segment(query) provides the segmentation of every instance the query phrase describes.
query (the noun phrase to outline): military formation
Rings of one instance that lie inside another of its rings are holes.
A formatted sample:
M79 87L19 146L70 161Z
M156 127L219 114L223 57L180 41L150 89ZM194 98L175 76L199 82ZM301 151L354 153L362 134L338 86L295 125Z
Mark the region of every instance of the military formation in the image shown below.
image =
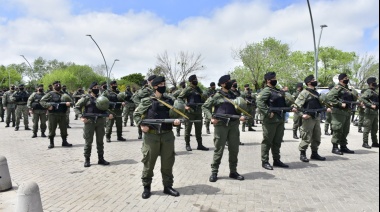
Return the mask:
M325 114L324 134L331 137L332 153L339 155L356 153L349 149L349 134L354 110L358 116L358 131L363 133L363 148L378 148L378 121L379 100L377 79L373 77L367 79L368 88L359 93L349 85L349 76L344 73L339 75L337 84L330 86L328 93L322 95L317 92L318 83L313 75L307 76L302 83L297 83L294 87L295 92L292 96L284 89L279 89L277 75L273 72L267 72L264 77L262 90L254 90L246 83L240 91L238 82L227 75L221 76L215 85L213 81L207 89L202 89L197 76L191 75L177 87L168 88L164 77L153 75L142 81L138 90L128 85L125 91L121 92L116 81L111 81L108 88L107 83L92 82L86 89L78 88L72 95L60 81L54 81L45 93L44 85L37 85L34 92L27 92L23 84L0 91L0 117L6 128L13 127L15 131L22 130L32 130L32 138L40 137L48 137L49 143L48 148L53 149L56 144L56 132L58 127L62 141L61 145L68 148L72 147L68 136L70 108L74 108L75 119L83 122L84 155L86 168L91 166L92 144L95 136L99 165L108 165L113 164L105 160L104 137L107 143L111 143L112 127L116 126L116 140L127 141L122 135L123 127L129 126L138 128L138 135L128 135L127 138L136 137L142 140L142 161L143 165L142 178L143 189L142 198L147 200L151 195L154 166L160 157L163 188L164 193L173 196L180 196L179 192L173 188L174 180L173 170L175 161L175 138L180 137L182 129L186 151L193 151L191 139L196 141L196 150L209 151L203 144L202 137L203 124L208 135L213 127L214 149L211 164L209 182L216 182L225 148L228 148L229 177L238 180L244 180L244 176L240 175L237 170L239 150L245 144L240 141L240 132L256 133L254 127L262 124L261 160L263 169L272 170L276 167L286 168L290 167L281 161L281 147L288 113L293 112L293 138L299 140L300 161L307 163L311 160L325 161L326 157L321 156L318 151L321 143L321 114ZM32 116L33 129L29 129L29 116ZM306 154L310 145L311 152L310 157ZM195 129L192 135L193 124Z

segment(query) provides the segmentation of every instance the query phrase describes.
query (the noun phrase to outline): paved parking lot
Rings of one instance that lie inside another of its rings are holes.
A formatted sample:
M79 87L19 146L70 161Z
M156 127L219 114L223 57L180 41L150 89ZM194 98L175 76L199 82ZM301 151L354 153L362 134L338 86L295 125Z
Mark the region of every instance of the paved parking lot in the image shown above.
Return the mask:
M327 161L311 161L305 164L299 160L298 141L292 138L292 120L287 124L281 153L283 162L291 165L289 169L276 168L272 172L261 168L260 153L260 145L262 137L261 125L255 128L257 132L241 132L241 141L246 144L240 148L238 170L247 180L239 181L229 179L228 156L226 151L220 168L219 179L216 183L210 183L208 179L211 171L210 165L213 153L194 150L190 152L185 151L184 137L176 138L176 161L174 167L174 186L181 194L180 198L163 195L159 159L156 166L152 189L152 197L146 201L141 198L143 188L140 180L142 168L141 140L137 140L137 127L123 127L127 142L113 142L105 144L105 159L111 163L110 167L97 165L96 145L93 145L92 166L84 169L82 128L83 124L79 121L74 121L72 112L68 141L74 145L72 148L60 148L61 138L56 136L56 149L47 149L49 142L47 138L31 138L31 131L24 131L23 127L17 132L12 128L5 128L5 123L0 123L0 154L7 158L13 185L13 190L0 193L0 211L14 211L17 203L17 186L26 181L33 181L39 184L44 211L165 211L379 211L379 149L362 149L362 134L357 133L357 127L351 126L351 132L349 136L349 147L357 153L353 155L336 156L331 153L330 136L323 136L319 154L327 157ZM213 136L204 134L204 145L213 149ZM195 137L192 137L192 147L196 148ZM116 132L111 136L116 141Z

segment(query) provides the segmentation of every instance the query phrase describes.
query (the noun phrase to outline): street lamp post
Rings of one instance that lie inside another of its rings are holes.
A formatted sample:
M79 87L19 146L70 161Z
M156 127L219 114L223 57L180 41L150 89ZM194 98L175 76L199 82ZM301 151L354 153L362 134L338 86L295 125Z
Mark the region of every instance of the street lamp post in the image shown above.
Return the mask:
M316 63L318 63L317 58L317 50L315 37L315 33L313 19L310 5L309 0L307 0L308 7L311 21L313 37L314 47L314 54L315 70L315 79L318 80L318 73L317 68L318 64Z
M112 65L110 71L109 69L109 73L107 77L109 80L111 72L116 61L120 61L117 59L115 59Z
M35 70L34 69L29 62L25 57L24 55L19 55L22 57L23 57L31 69L31 70Z
M316 55L316 61L317 59L316 68L316 80L317 78L318 70L318 66L317 62L318 64L319 50L321 37L323 29L323 28L328 27L328 26L324 24L324 25L319 26L321 27L321 29L318 42Z
M98 48L103 58L105 64L107 77L107 86L109 89L109 79L108 77L109 73L107 64L104 56L102 52L102 51L97 43L90 34L85 35L88 36L91 38Z

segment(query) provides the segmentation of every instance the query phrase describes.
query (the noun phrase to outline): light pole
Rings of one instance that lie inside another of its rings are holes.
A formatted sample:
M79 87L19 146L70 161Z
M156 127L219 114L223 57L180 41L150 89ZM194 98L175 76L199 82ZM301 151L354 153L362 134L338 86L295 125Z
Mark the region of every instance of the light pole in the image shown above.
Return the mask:
M31 69L32 70L34 70L30 63L29 62L25 57L24 55L19 55L22 57L23 57Z
M316 80L318 76L317 77L318 71L318 66L317 62L318 64L319 50L321 37L323 29L323 28L328 27L328 26L324 24L324 25L319 26L321 27L321 29L318 42L316 56L317 63L316 64Z
M318 80L317 63L318 63L317 58L317 50L315 37L315 33L313 19L310 5L309 0L307 0L311 22L312 28L313 37L314 47L314 54L315 70L315 79Z
M88 36L91 38L98 48L103 58L105 64L106 70L106 72L107 76L109 75L108 67L104 56L102 52L102 51L99 46L90 34L85 35ZM109 78L107 77L107 86L109 89Z
M115 59L112 65L108 75L107 77L109 80L111 72L116 61L120 61L117 59Z

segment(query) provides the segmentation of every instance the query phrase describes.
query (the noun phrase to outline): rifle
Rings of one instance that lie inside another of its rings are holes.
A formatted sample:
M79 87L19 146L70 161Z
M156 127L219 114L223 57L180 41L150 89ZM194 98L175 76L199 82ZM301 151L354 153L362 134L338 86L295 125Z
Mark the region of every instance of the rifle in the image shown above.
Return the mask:
M96 123L96 122L99 117L109 117L109 114L105 113L102 114L98 113L85 113L81 115L84 117L89 117L94 118L94 123Z
M316 117L317 113L324 112L328 110L325 108L320 108L318 109L302 109L302 112L305 113L314 113L314 117Z
M273 113L280 112L280 114L276 113L282 118L283 117L283 113L285 112L289 112L292 111L292 107L269 107L269 111L268 111L269 113L273 112L275 112Z
M374 102L370 100L368 101L370 101L372 105L376 105L376 108L378 111L379 107L379 102ZM370 106L369 108L371 108Z
M55 108L57 111L59 107L61 105L66 105L66 102L46 102Z
M194 106L201 106L205 103L187 103L187 106L191 106L189 107Z
M347 103L345 104L350 105L350 109L351 108L356 105L361 104L359 102L355 101L341 100L342 103Z
M225 122L226 126L228 126L230 121L232 120L230 119L240 119L241 115L237 115L225 114L218 114L216 113L211 116L214 118L220 120L224 122ZM251 117L246 116L242 116L245 118L243 119L248 119Z
M174 123L175 120L178 120L176 119L143 119L140 125L150 125L155 128L156 128L159 133L161 133L161 128L162 124L167 123ZM188 123L190 122L195 123L199 123L203 121L201 120L194 120L182 119L178 119L180 122L181 123Z

